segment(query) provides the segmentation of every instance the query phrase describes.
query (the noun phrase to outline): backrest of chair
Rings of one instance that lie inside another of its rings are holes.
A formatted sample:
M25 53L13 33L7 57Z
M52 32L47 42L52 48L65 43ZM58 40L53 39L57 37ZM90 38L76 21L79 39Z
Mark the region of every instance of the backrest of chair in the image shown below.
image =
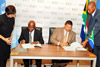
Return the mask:
M36 27L36 29L42 31L42 27Z
M36 27L36 29L42 31L42 27ZM23 26L22 29L22 30L28 28L27 26Z
M52 44L50 41L51 36L56 28L57 27L50 27L49 30L49 37L48 44Z

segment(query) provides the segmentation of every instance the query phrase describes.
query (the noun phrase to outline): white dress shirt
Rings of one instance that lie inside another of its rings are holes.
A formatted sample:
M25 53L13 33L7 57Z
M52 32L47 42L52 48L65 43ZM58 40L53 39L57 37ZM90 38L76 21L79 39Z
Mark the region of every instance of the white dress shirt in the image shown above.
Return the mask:
M66 41L67 43L68 39L69 32L68 32L64 29L64 37L66 33L67 32L67 41ZM56 44L59 45L61 43L59 42Z
M92 17L93 17L96 11L96 10L92 13Z
M34 40L34 29L31 33L32 39L32 43ZM30 33L30 32L29 31L29 33Z

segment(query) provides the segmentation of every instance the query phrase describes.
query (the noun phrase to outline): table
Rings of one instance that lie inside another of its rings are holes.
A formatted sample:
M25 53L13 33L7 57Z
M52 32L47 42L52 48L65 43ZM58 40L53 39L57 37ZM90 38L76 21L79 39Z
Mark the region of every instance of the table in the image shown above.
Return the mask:
M41 46L43 47L42 48L38 47L36 47L32 49L33 48L27 50L29 51L26 52L21 52L17 55L11 55L10 61L10 65L12 65L9 67L14 67L14 66L13 63L14 65L13 60L16 59L55 59L70 60L93 60L93 67L97 66L96 65L96 56L94 55L90 55L93 54L87 51L64 51L64 49L59 46L46 44ZM15 63L15 67L17 67L17 60ZM77 61L77 67L79 67L79 63Z

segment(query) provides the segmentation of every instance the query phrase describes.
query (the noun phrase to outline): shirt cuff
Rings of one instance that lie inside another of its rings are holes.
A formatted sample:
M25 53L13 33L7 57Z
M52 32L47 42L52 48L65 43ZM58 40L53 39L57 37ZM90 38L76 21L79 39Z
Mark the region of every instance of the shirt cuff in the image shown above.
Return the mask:
M39 40L38 42L37 40L38 44L40 44Z
M60 42L58 42L57 44L59 47L60 43Z

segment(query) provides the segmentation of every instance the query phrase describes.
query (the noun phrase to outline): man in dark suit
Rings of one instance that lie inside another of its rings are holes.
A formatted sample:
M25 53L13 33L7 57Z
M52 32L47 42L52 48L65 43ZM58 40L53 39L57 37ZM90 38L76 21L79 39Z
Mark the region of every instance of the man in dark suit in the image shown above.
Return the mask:
M99 44L100 40L100 10L98 9L96 9L96 5L95 2L91 1L91 3L90 1L87 8L88 12L89 20L88 19L89 24L88 33L87 39L82 43L84 47L85 47L88 41L89 36L90 36L93 29L94 29L94 48L93 52L97 57L96 67L100 67L100 42Z
M42 31L38 30L34 27L37 27L35 25L35 21L30 21L28 24L28 28L22 30L21 35L19 39L19 41L21 44L26 43L36 44L41 43L39 44L44 44L44 41L42 37ZM25 67L29 67L29 63L31 62L32 64L32 60L26 59L22 60L24 61ZM36 60L38 59L35 60L36 62L37 67L41 67L41 60Z

